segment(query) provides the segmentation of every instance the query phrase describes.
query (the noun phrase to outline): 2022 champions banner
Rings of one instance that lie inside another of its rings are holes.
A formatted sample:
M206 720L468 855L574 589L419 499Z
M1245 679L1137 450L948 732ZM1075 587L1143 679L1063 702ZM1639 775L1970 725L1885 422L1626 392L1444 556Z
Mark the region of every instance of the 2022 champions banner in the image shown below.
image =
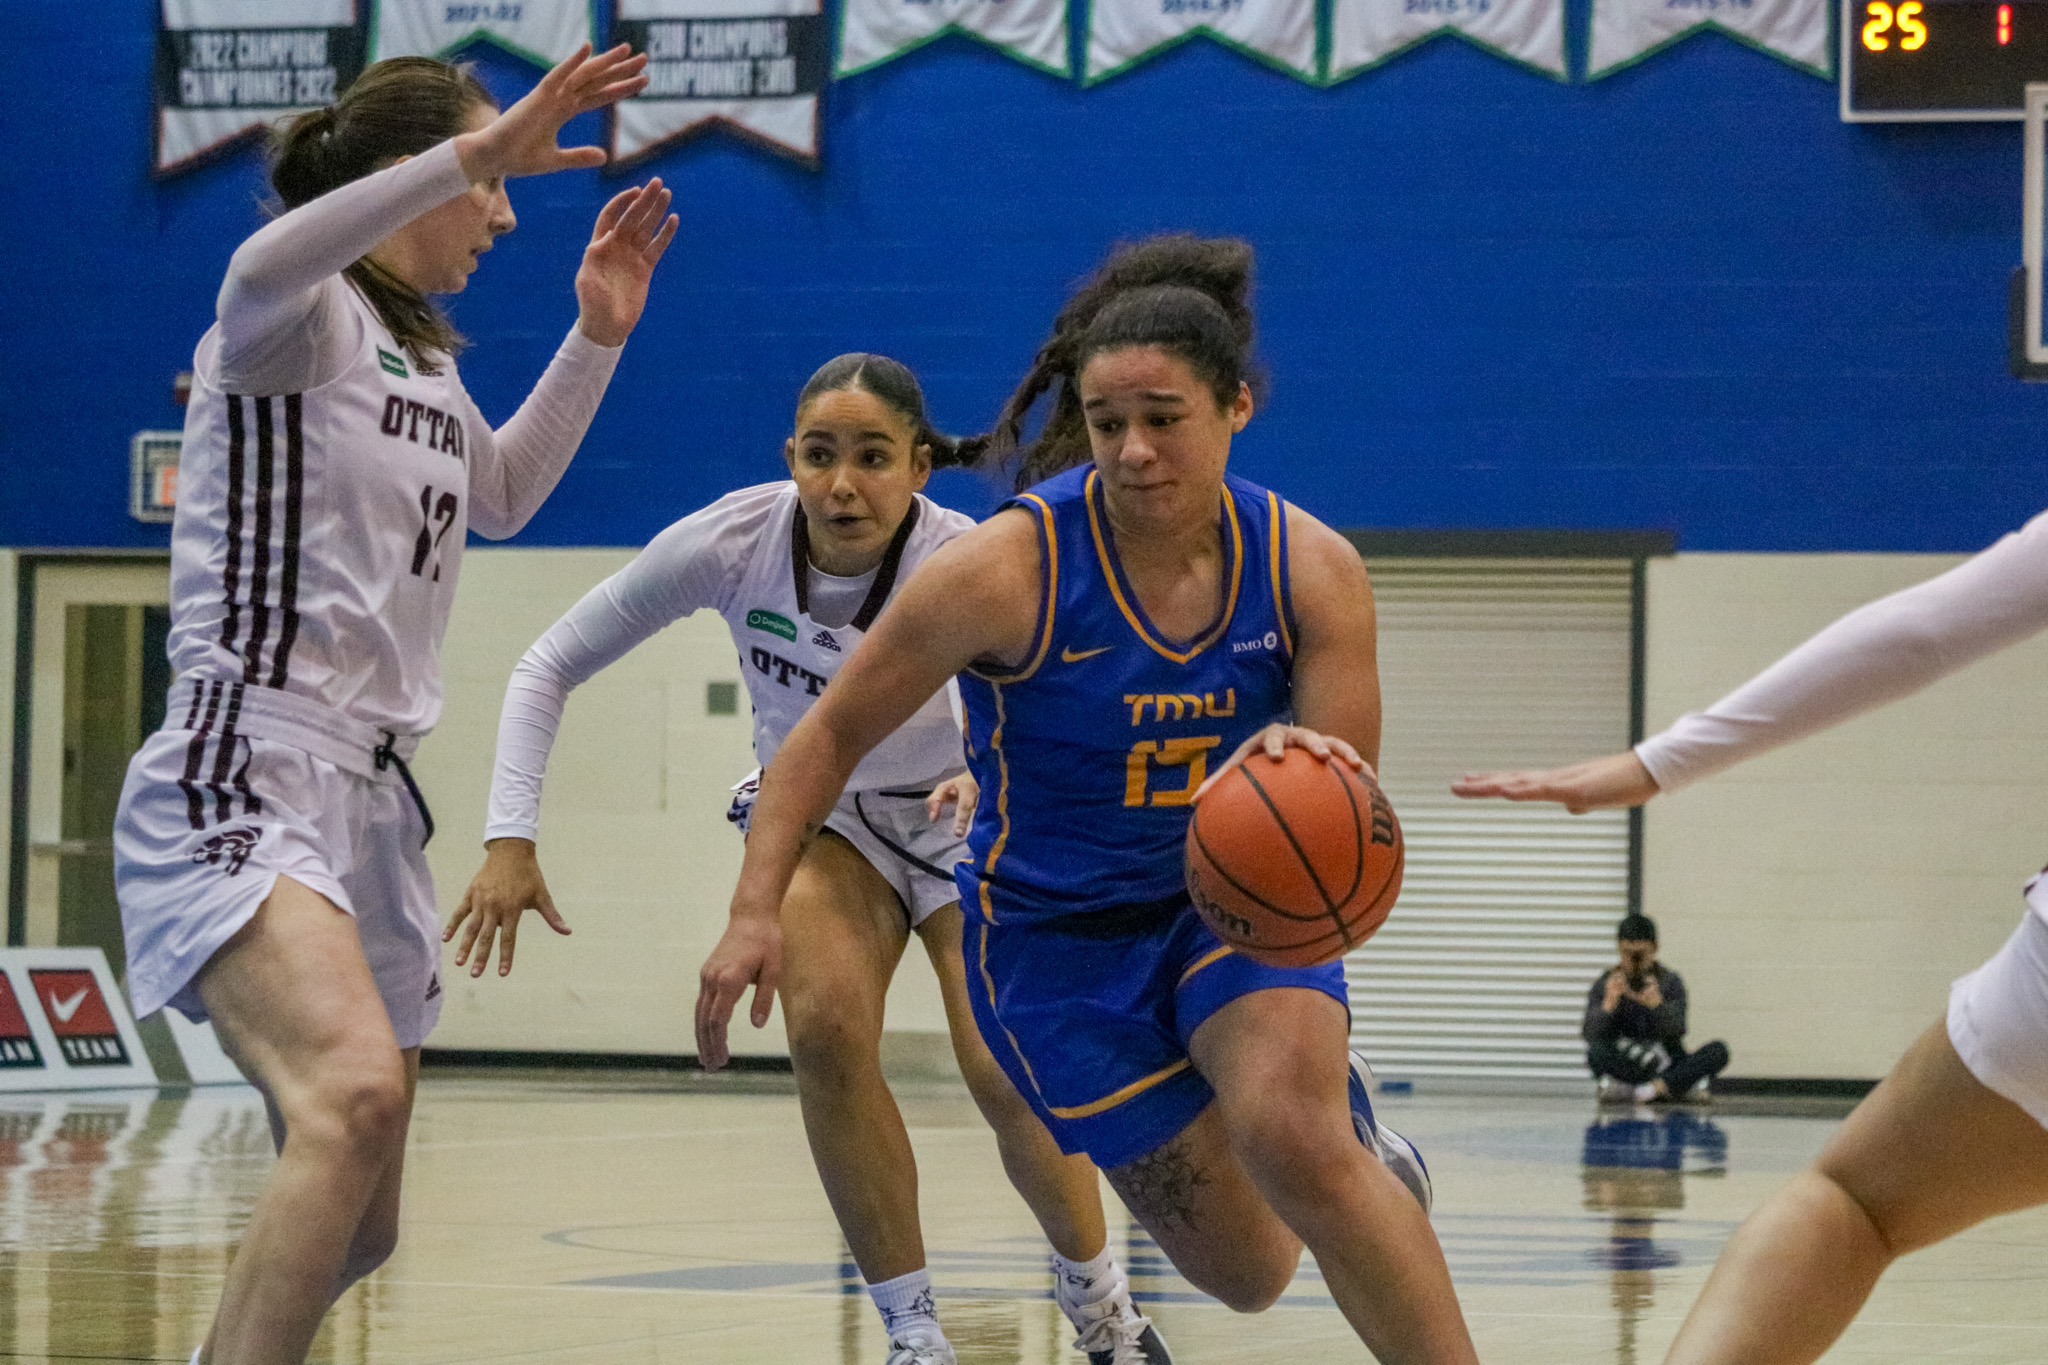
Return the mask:
M154 172L160 176L179 173L237 145L259 141L275 121L330 102L359 74L364 63L364 35L355 0L160 0L154 64L155 145Z
M594 18L589 0L378 0L369 57L374 60L404 55L444 56L482 40L544 68L552 67L586 41L595 44Z

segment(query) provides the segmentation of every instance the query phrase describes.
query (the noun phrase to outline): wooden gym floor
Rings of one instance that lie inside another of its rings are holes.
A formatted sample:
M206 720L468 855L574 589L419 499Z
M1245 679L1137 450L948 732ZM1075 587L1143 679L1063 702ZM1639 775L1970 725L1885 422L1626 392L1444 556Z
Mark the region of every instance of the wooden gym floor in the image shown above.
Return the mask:
M332 1312L311 1359L336 1365L544 1360L565 1365L880 1365L883 1340L814 1177L787 1079L428 1074L421 1089L409 1154L404 1233L396 1258ZM1601 1117L1589 1100L1383 1097L1382 1114L1419 1143L1436 1174L1438 1227L1484 1360L1534 1365L1656 1362L1732 1227L1820 1146L1835 1120L1716 1112ZM270 1163L261 1108L252 1091L229 1087L190 1092L0 1097L0 1361L184 1361L204 1333L234 1239ZM965 1365L1079 1365L1049 1293L1042 1243L964 1092L935 1084L900 1088L921 1164L926 1235L943 1319ZM1831 1362L2048 1362L2048 1209L1999 1221L1897 1266ZM1191 1292L1124 1218L1112 1217L1113 1239L1182 1365L1364 1360L1309 1263L1278 1309L1241 1318Z

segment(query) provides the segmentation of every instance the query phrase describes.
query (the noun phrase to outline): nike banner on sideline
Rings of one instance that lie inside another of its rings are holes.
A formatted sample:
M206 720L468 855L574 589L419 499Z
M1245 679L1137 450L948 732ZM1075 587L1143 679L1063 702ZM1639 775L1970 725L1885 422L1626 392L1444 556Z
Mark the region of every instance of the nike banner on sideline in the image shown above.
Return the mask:
M1086 82L1092 84L1110 78L1192 37L1206 36L1276 69L1310 83L1319 81L1317 0L1092 0L1088 7L1089 23Z
M276 120L327 104L354 80L364 65L365 35L356 0L160 0L154 71L155 139L154 173L161 177L185 171L243 142L261 139Z
M1070 74L1066 0L843 0L835 76L853 75L889 61L946 34L956 32L977 38L1033 67L1064 78Z
M0 1091L75 1090L155 1086L159 1081L122 995L99 948L0 948L0 1062Z
M1819 77L1831 78L1830 7L1822 0L1593 0L1587 79L1609 75L1687 36L1712 28Z
M483 40L545 69L553 66L586 42L595 43L592 8L588 0L423 0L379 0L369 56L371 61L400 56L446 56L472 41Z
M614 106L611 122L614 162L630 163L721 125L811 166L818 163L818 104L830 71L830 31L819 0L616 0L610 37L649 55L647 90Z
M1332 0L1328 82L1335 83L1367 70L1424 41L1442 34L1456 34L1478 47L1559 80L1566 79L1563 0Z

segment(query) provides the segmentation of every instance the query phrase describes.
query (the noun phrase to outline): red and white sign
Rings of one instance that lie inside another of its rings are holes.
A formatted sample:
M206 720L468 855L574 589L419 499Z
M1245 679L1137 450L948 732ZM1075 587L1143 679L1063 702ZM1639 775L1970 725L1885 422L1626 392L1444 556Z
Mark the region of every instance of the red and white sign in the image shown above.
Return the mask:
M44 1062L22 1005L5 975L0 973L0 1069L43 1069Z
M90 969L32 969L29 974L65 1061L75 1067L126 1066L130 1061L110 1008Z
M99 1089L155 1086L158 1080L103 953L96 948L0 949L0 1091Z

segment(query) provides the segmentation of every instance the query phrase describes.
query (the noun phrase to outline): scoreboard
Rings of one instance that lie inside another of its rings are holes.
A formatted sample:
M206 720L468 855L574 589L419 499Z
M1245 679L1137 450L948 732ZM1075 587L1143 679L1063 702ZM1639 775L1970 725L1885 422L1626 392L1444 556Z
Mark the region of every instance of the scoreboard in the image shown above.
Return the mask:
M1840 0L1840 117L1850 122L2018 120L2023 114L2025 85L2048 80L2048 0Z

